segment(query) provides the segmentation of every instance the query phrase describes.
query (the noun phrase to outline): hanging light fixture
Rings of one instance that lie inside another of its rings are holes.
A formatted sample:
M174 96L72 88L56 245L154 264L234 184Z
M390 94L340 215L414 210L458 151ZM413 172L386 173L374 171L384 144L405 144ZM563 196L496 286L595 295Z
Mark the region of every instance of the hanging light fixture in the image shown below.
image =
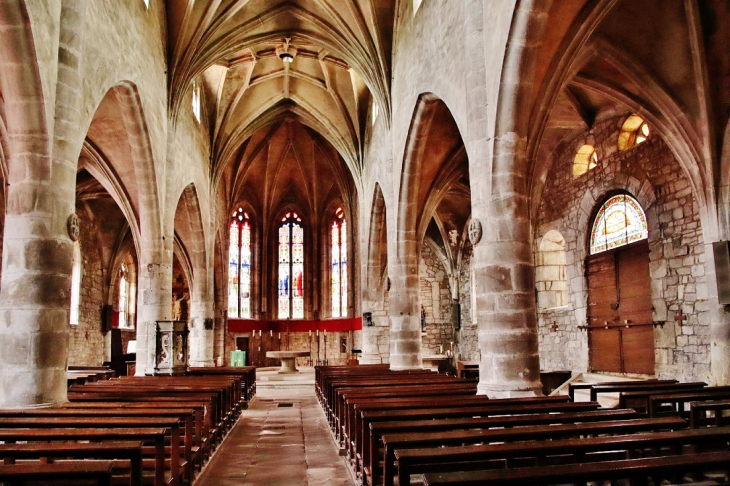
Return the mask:
M278 56L282 61L283 63L288 64L292 63L297 52L296 48L290 46L290 38L285 38L284 42L281 46L277 47L276 52Z

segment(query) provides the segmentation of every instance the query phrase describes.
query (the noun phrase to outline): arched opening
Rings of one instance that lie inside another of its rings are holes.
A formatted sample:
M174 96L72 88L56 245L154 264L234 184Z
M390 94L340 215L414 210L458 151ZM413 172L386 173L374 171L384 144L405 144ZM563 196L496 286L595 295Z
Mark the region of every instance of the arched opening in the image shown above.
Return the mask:
M597 371L654 375L654 342L648 231L644 210L630 194L621 193L610 196L596 209L588 241L590 254L586 261L588 294L589 369Z

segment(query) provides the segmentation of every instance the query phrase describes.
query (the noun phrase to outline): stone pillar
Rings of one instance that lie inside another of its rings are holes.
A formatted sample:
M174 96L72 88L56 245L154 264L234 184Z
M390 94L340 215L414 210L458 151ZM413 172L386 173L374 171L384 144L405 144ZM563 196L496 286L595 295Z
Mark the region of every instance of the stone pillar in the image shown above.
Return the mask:
M719 304L716 274L716 265L712 243L706 243L705 248L705 274L707 290L707 304L710 311L710 375L709 380L712 385L730 385L730 314L723 305Z
M193 296L191 306L189 332L188 338L190 347L190 351L189 366L200 367L210 367L215 366L214 357L214 337L213 303L211 299L205 299L197 296Z
M523 176L513 172L517 164L504 160L496 166L493 179L494 188L482 241L478 242L477 233L478 219L473 219L470 226L470 237L475 244L474 249L475 287L479 345L481 352L479 393L494 397L512 397L541 395L539 368L538 340L531 237L528 213L528 198L517 189L523 187ZM505 159L518 157L511 139L499 143L501 149L498 156Z
M418 289L418 260L414 251L404 256L407 262L396 265L396 271L391 279L392 285L389 296L390 300L390 368L394 370L411 369L418 369L422 368L421 349L421 334L420 313Z
M172 306L172 249L160 252L143 249L138 274L137 334L136 375L141 376L154 374L155 359L156 320L171 320Z

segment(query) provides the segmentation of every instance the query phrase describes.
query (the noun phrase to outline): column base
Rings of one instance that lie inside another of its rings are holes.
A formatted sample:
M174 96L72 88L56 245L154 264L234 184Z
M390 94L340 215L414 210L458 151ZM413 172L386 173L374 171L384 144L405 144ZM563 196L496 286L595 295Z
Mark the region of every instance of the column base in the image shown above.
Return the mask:
M544 396L541 383L516 383L511 386L502 384L488 383L480 381L477 387L477 395L485 395L491 398L499 399L500 398L512 398L535 397Z

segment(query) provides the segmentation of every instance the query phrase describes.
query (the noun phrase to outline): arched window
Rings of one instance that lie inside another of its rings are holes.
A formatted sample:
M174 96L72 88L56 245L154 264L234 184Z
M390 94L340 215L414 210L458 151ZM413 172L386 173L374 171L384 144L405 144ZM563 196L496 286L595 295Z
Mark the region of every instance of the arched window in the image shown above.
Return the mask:
M573 164L573 173L574 177L577 177L596 167L598 160L594 146L589 144L584 144L577 152Z
M649 126L642 118L637 115L631 115L626 120L622 126L618 141L618 149L622 151L633 147L646 141L649 136L651 131Z
M228 317L251 318L251 299L250 295L251 283L251 227L248 214L239 207L233 214L230 226L229 263L228 282Z
M331 227L331 259L332 267L331 271L332 289L332 317L347 316L348 295L347 260L347 224L344 212L340 206L336 211L336 215Z
M647 238L648 234L646 217L642 208L634 198L626 194L619 194L608 199L600 208L595 218L590 237L590 254L594 254Z
M71 292L70 315L70 324L75 325L79 325L81 280L81 255L79 242L78 240L74 242L73 255L73 262L71 278Z
M279 229L279 249L278 310L278 318L283 319L304 317L303 280L303 264L304 250L303 229L301 225L301 219L295 212L288 212L282 219L282 224Z
M128 318L129 296L129 272L127 266L122 262L120 273L119 288L119 298L118 302L119 316L119 327L125 328L129 327Z

